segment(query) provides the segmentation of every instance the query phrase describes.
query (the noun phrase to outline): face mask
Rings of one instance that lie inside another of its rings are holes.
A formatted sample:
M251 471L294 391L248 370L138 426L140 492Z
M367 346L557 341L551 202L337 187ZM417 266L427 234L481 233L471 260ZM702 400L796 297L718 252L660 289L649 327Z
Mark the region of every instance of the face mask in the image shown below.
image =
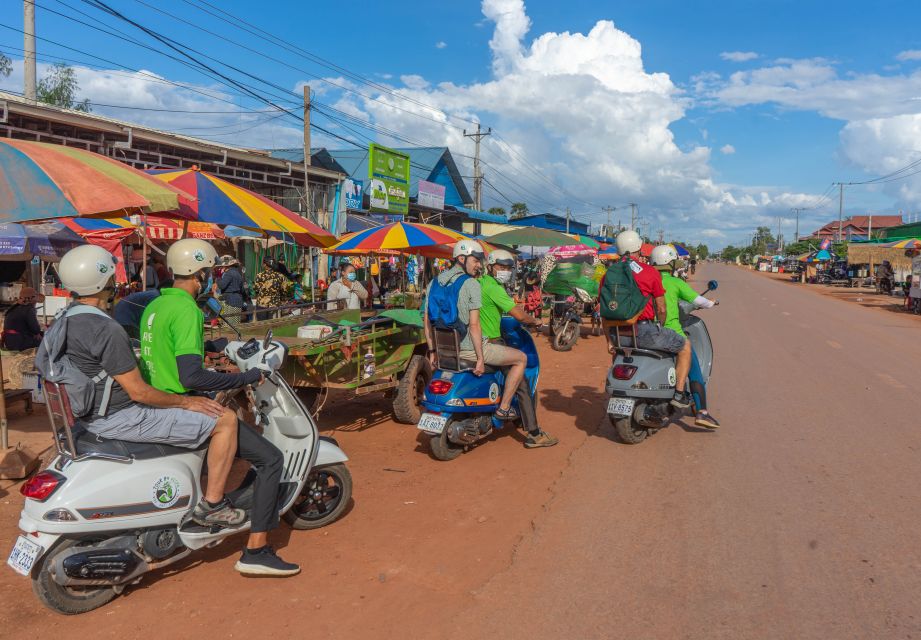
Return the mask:
M354 281L353 282L357 280L357 276L355 272L351 272L346 275L347 280L352 281Z
M495 277L498 282L502 284L506 284L511 281L512 275L512 271L496 271Z

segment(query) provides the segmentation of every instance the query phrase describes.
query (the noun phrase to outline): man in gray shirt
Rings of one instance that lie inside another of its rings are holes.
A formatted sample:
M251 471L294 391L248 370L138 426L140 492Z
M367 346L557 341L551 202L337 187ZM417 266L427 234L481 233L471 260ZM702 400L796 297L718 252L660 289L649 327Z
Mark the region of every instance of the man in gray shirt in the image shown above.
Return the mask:
M482 330L480 325L479 312L481 305L481 287L476 279L482 271L483 250L480 244L471 240L463 240L456 243L453 253L454 261L452 268L440 273L436 280L440 286L448 286L464 274L470 277L462 284L458 293L457 306L457 320L466 327L466 333L460 343L460 359L465 360L475 360L474 374L480 376L485 370ZM434 347L435 341L430 318L426 308L423 309L425 332L428 345L429 358L433 366L437 366ZM426 289L426 306L431 298L433 282Z

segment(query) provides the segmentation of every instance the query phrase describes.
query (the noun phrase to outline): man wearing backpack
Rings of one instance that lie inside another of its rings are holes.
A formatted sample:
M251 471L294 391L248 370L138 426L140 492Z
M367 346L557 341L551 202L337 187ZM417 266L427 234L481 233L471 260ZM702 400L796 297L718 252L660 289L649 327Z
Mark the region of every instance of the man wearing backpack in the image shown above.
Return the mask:
M209 479L209 495L223 495L223 489L235 452L237 433L236 417L210 398L165 393L147 384L141 376L130 341L124 329L106 313L111 307L115 293L114 278L117 259L107 251L95 245L82 245L65 254L57 267L62 286L75 298L74 302L48 331L36 357L36 366L46 379L63 384L71 403L73 412L89 432L104 438L138 442L156 442L194 449L210 437L208 457ZM242 520L243 512L226 505L220 515L226 521Z
M485 368L482 328L479 315L482 304L481 286L476 278L482 273L482 262L485 258L482 246L473 240L461 240L454 245L453 256L454 264L429 284L426 293L425 306L423 310L425 335L427 340L429 360L436 367L434 328L455 330L460 340L460 359L475 361L474 375L483 375Z
M685 409L691 406L691 397L684 391L691 362L691 346L687 339L664 326L667 320L666 294L660 273L653 267L638 260L643 242L638 233L632 230L620 232L616 239L618 253L622 256L621 261L610 266L602 281L599 292L600 311L603 318L621 321L635 321L635 327L619 327L621 344L630 344L635 329L638 347L676 354L676 390L670 404L678 408Z

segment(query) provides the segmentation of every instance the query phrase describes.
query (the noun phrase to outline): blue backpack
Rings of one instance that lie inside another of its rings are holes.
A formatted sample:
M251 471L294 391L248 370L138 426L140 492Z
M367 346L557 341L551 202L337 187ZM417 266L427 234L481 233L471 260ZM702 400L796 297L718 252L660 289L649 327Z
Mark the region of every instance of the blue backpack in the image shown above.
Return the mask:
M467 326L458 317L458 298L461 289L470 276L463 274L449 281L446 285L442 285L436 280L432 283L427 303L427 312L432 325L438 329L452 330L457 331L460 340L467 336Z

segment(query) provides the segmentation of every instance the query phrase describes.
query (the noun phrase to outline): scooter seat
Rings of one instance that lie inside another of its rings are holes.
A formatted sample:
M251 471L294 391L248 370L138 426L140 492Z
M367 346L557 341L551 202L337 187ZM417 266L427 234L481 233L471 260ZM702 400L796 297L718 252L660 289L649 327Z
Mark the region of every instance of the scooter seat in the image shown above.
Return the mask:
M208 440L195 449L159 443L132 442L128 441L102 438L77 425L74 429L74 443L78 455L97 453L126 457L138 460L144 460L191 452L207 448Z
M459 370L473 370L476 365L476 361L464 360L459 361ZM494 367L488 364L484 364L484 373L493 373L498 370Z

